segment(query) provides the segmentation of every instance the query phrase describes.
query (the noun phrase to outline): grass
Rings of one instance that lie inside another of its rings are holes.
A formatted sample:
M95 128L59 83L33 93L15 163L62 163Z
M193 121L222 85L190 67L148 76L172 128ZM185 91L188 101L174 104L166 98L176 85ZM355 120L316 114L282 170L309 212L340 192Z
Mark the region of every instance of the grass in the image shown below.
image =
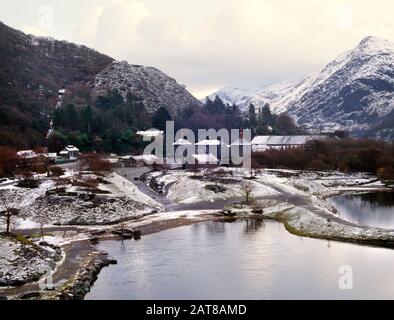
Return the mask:
M0 238L7 239L12 239L20 243L25 245L29 245L33 243L25 237L21 235L17 234L9 233L11 234L1 233L0 236Z

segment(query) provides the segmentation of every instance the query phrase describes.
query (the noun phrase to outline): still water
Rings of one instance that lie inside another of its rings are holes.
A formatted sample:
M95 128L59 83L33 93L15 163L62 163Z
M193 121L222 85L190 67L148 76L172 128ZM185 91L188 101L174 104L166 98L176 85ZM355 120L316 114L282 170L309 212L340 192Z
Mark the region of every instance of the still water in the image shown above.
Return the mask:
M378 193L368 193L349 195L340 195L329 198L328 200L338 211L339 216L345 219L356 223L363 226L367 226L385 228L394 229L394 192L380 192Z
M108 252L118 261L118 265L104 268L86 299L264 299L394 299L394 250L297 237L288 233L280 223L269 221L246 220L229 223L219 222L206 222L169 230L145 236L139 241L110 241L99 243L99 248ZM352 290L341 290L339 284L342 275L339 271L342 266L351 266L353 275Z

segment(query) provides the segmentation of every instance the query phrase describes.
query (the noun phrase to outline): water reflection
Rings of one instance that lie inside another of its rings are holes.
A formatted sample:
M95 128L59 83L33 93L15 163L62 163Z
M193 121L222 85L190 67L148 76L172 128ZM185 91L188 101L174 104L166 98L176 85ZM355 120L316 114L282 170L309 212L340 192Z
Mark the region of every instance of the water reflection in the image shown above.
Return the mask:
M245 222L244 225L244 233L247 235L252 235L259 231L259 230L265 226L265 225L262 219L244 219L246 220L241 220Z
M367 193L351 195L343 195L332 197L328 200L331 204L335 206L340 216L345 219L356 223L363 226L379 227L384 228L394 229L394 193L390 192L381 192L379 193Z
M288 233L281 224L273 221L239 220L231 223L215 222L206 222L165 231L143 237L139 242L131 241L120 242L110 241L100 243L99 248L108 252L118 260L118 265L103 269L98 280L85 299L365 299L394 299L394 277L391 272L394 267L394 251L389 249L368 247L351 244L297 237ZM344 291L338 288L339 268L344 265L352 266L354 275L354 290Z

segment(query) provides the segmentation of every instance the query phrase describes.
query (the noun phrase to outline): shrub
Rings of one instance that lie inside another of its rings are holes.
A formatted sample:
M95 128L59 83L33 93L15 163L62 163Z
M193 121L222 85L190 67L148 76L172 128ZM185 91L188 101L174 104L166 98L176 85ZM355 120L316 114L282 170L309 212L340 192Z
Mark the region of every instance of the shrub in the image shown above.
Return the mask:
M4 147L0 146L0 177L5 177L14 176L16 172L18 157L14 149L8 147Z
M101 158L99 155L95 154L86 154L81 157L80 162L81 160L81 166L86 169L100 175L104 175L109 172L110 172L112 168L111 163Z
M65 171L64 169L58 166L51 166L53 167L49 167L49 176L54 177L59 177L63 175Z
M394 181L394 166L387 166L380 168L378 171L378 175L379 179L387 181Z

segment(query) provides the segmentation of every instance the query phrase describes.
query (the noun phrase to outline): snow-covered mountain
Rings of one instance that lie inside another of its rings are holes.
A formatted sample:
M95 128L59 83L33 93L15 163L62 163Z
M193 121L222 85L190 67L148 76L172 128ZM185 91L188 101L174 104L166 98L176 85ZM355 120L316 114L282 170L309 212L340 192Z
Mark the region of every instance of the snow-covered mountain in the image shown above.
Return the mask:
M389 140L394 140L394 43L375 37L365 37L357 47L340 55L320 71L308 77L293 87L290 85L283 90L273 91L274 93L278 92L271 101L263 98L267 88L255 91L251 90L236 90L231 94L231 88L224 88L216 93L230 103L239 103L242 107L250 101L260 106L267 102L271 104L271 110L275 113L288 112L298 123L314 128L324 125L330 125L334 128L348 130L359 136L367 134L371 137L382 138Z
M222 88L208 97L212 100L218 95L225 103L232 104L237 104L241 110L245 110L251 103L258 107L260 107L267 103L271 105L279 101L291 91L299 82L291 81L287 81L269 85L231 85ZM205 98L203 102L207 99Z
M282 99L273 103L272 108L275 112L287 112L299 123L314 126L331 123L360 135L378 125L394 110L394 45L388 41L374 37L367 37L353 50L343 53L330 63L318 73L308 77L292 90Z
M202 105L200 101L192 96L184 87L162 72L152 67L130 65L126 62L119 62L108 56L86 47L65 41L59 41L51 38L29 35L14 29L0 22L0 145L7 145L25 149L46 143L45 139L50 123L50 116L57 102L59 89L66 88L69 94L76 88L85 88L88 83L97 91L108 89L118 89L124 98L129 93L143 101L148 111L155 111L161 107L166 108L170 113L174 114L179 110L190 105Z
M174 114L178 111L186 107L200 105L202 103L189 93L184 86L179 84L172 78L155 68L138 65L132 65L125 61L115 61L102 71L96 75L93 81L93 86L95 90L116 89L126 99L128 93L141 99L149 112L155 111L161 107L165 107L170 113Z

